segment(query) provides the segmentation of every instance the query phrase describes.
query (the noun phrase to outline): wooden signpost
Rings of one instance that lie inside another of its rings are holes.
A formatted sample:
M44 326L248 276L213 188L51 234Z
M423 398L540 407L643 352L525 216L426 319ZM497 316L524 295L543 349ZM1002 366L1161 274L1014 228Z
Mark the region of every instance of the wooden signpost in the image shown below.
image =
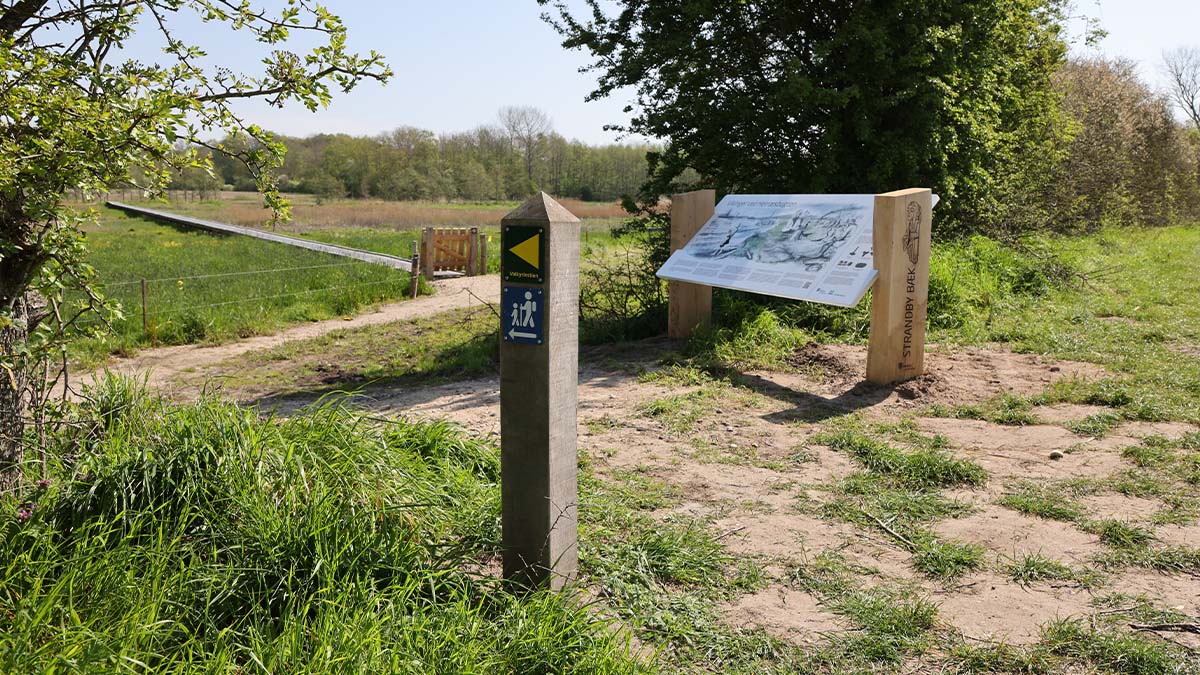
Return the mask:
M932 192L928 189L910 189L878 195L875 199L873 254L875 266L879 273L873 289L867 369L867 379L871 384L888 385L908 380L925 374L924 363L932 217Z
M579 255L580 220L544 193L539 193L502 219L500 392L501 400L501 470L503 565L505 578L525 588L560 588L575 577L577 568L577 431Z
M711 320L712 302L712 287L677 281L668 281L668 336L672 339L682 339L690 336L697 328ZM715 210L716 190L701 190L673 196L671 212L671 253L687 244L701 227L711 218Z
M931 189L913 188L874 196L872 256L878 275L873 286L871 322L866 379L873 384L886 386L924 375L924 364L933 198ZM711 286L670 281L668 336L677 339L689 337L700 326L711 321L712 303ZM672 202L672 227L671 248L673 252L685 246L712 215L715 195L711 190L674 195Z

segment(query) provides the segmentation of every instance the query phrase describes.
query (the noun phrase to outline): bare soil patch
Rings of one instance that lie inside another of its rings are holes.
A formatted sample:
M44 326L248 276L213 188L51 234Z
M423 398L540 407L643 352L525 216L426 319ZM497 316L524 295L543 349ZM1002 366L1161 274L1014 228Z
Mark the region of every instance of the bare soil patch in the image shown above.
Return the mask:
M1102 406L1064 403L1047 406L1036 407L1035 414L1044 424L1064 425L1076 422L1095 415L1111 412L1111 408Z
M1099 519L1116 519L1126 521L1148 521L1165 505L1157 499L1130 496L1117 493L1102 493L1083 497L1079 500L1091 517Z
M1089 614L1091 596L1088 591L1075 587L1053 587L1046 585L1023 587L993 573L982 573L965 580L955 591L941 599L939 610L940 617L968 636L979 639L990 639L1015 644L1025 644L1037 641L1041 626L1056 619Z
M840 629L837 617L824 609L816 598L800 590L775 586L755 593L742 596L724 606L722 612L726 623L737 628L763 627L768 633L778 638L804 643L812 643L820 639L822 633Z
M1200 547L1200 523L1193 523L1185 525L1168 525L1158 526L1155 530L1155 536L1161 542L1168 545L1192 547ZM1200 593L1200 579L1196 579L1197 593Z
M1102 547L1095 536L1081 531L1070 524L1032 517L997 506L989 506L976 513L955 519L941 521L933 527L938 534L950 538L980 545L1000 556L1011 559L1030 553L1037 553L1064 562L1073 564L1085 562L1089 557L1101 551Z
M1055 479L1107 476L1127 465L1120 455L1120 448L1137 443L1132 437L1116 435L1099 439L1081 437L1059 426L1047 425L1014 426L998 425L984 421L941 418L920 418L916 422L923 432L947 436L953 445L987 469L993 479L1016 478ZM1050 459L1053 450L1063 454L1060 459Z

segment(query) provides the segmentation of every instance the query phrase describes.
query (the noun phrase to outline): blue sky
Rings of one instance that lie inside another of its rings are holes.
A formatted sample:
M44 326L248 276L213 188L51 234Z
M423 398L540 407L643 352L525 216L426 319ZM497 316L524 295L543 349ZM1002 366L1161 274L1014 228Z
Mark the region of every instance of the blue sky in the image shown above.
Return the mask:
M408 125L444 132L465 130L494 120L497 109L505 105L533 105L549 113L559 133L593 143L619 140L602 126L625 119L622 109L628 102L628 96L588 103L583 100L594 86L594 75L577 72L589 62L585 54L561 49L559 36L539 18L541 10L534 0L401 0L390 2L371 0L326 0L329 9L343 18L349 29L352 47L362 52L373 48L385 55L396 76L386 88L369 83L349 95L338 96L329 108L313 115L298 107L281 110L252 105L244 107L248 118L278 132L295 135L328 132L368 134ZM1162 84L1161 59L1163 50L1183 45L1200 46L1200 0L1078 0L1076 13L1096 17L1109 34L1098 50L1105 55L1129 57L1137 62L1144 78L1156 84ZM234 65L256 57L254 45L230 40L222 32L223 42L208 48L214 60ZM200 24L179 25L180 34L199 43L212 32ZM154 44L143 36L130 51L147 60L154 59Z

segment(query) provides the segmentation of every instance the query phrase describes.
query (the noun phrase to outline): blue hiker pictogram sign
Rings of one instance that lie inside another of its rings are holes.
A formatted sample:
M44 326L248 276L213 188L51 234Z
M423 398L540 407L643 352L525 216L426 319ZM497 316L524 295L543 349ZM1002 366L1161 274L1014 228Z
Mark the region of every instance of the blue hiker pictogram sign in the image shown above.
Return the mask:
M504 286L502 290L502 329L503 339L508 342L539 345L544 343L544 326L545 310L543 298L544 289Z

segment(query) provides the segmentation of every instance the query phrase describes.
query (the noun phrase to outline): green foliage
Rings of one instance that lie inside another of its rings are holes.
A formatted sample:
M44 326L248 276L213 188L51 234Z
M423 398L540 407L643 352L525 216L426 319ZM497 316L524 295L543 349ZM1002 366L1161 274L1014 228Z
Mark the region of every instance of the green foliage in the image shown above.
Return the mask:
M1188 671L1180 669L1185 662L1186 657L1181 649L1150 637L1130 633L1095 629L1080 619L1060 619L1043 628L1043 639L1048 645L1048 650L1052 653L1074 658L1099 666L1110 672L1131 675L1171 675Z
M322 133L307 137L279 137L289 150L280 170L284 191L314 194L321 204L345 197L393 200L522 200L539 188L558 196L612 202L634 193L646 178L646 153L655 147L643 144L611 144L595 146L565 138L550 127L539 137L531 138L530 156L526 158L519 130L489 124L469 131L440 134L424 129L401 127L372 137ZM254 190L254 177L242 163L216 157L216 171L222 182L238 190ZM235 136L224 139L227 146L245 144L246 140Z
M1144 546L1154 539L1153 534L1145 529L1114 519L1107 519L1089 524L1089 528L1096 533L1102 543L1115 548L1135 548Z
M80 438L82 453L59 471L27 521L6 520L0 546L0 671L45 672L58 668L67 654L78 672L116 672L122 663L164 673L250 672L368 673L391 672L536 672L639 673L649 668L629 660L620 640L593 612L577 606L564 594L509 595L496 581L466 571L496 551L500 527L496 450L445 424L366 422L331 404L285 420L264 419L254 412L210 401L175 407L138 394L129 384L106 382L84 412L104 424Z
M931 448L921 448L906 452L850 429L845 429L831 433L821 434L813 438L813 442L828 445L833 448L848 453L874 473L889 478L901 486L917 490L961 486L979 486L987 481L987 472L975 462L955 458L945 451Z
M1067 565L1038 553L1026 553L1018 559L1011 561L1007 566L1007 571L1011 578L1019 584L1027 586L1039 581L1048 580L1074 580L1076 575Z
M651 155L652 178L642 195L652 204L687 180L690 169L721 193L791 193L882 192L910 185L930 185L944 197L940 221L953 229L985 225L994 205L1026 184L1010 167L1019 162L1027 173L1056 157L1060 142L1051 75L1066 54L1057 23L1060 3L1043 0L940 1L935 3L902 0L865 4L776 1L752 4L620 2L615 8L593 0L578 15L567 3L538 0L557 9L552 20L564 37L564 47L585 49L596 57L600 81L594 96L603 97L628 86L637 92L636 114L620 129L670 141L665 151Z
M234 101L258 99L279 107L292 102L313 111L331 102L331 87L350 92L363 79L386 81L391 74L379 53L361 56L348 50L345 26L321 5L293 0L271 9L248 1L238 4L215 0L150 0L134 3L84 3L66 10L54 3L34 1L6 5L0 20L0 108L6 112L0 128L0 367L13 375L0 379L0 417L7 421L0 437L0 492L7 492L20 476L26 401L41 399L46 364L58 359L80 316L105 304L92 287L96 272L85 261L79 226L93 221L96 214L63 206L69 191L93 195L118 185L132 185L153 195L165 190L173 173L212 172L211 153L231 155L247 167L276 218L287 218L289 210L270 172L281 164L285 148L263 128L246 122L233 110ZM249 73L210 63L203 50L175 34L180 22L202 21L255 40L261 49L260 71ZM139 61L126 56L136 29L153 33L163 51L154 61ZM248 142L234 148L210 140L217 134L241 133ZM202 320L190 320L185 331L194 337L207 332ZM306 34L299 54L291 30ZM67 288L82 292L83 300L63 296ZM26 375L32 374L33 393L24 391Z
M1075 522L1083 518L1084 512L1082 506L1072 500L1060 490L1032 484L1021 485L1017 490L1004 495L998 504L1025 514L1051 520Z

